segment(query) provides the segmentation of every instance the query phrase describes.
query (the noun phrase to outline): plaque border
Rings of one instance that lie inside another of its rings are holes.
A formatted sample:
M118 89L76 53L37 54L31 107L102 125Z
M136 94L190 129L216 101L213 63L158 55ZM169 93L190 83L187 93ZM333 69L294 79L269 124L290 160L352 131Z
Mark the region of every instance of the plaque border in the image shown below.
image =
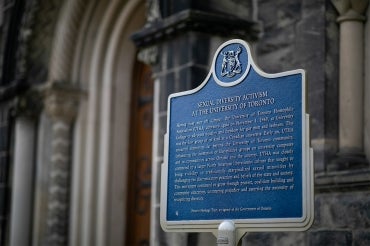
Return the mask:
M305 231L313 224L314 216L314 174L313 151L310 145L310 139L309 116L306 109L307 99L306 92L307 84L305 71L301 69L292 70L278 73L270 74L263 71L255 64L251 54L249 46L245 41L238 39L232 39L222 44L217 50L214 56L211 69L204 81L197 87L191 90L171 94L168 98L167 105L167 124L166 133L164 137L164 156L161 171L160 217L160 222L162 227L165 231L178 232L210 232L217 233L217 227L225 220L190 220L168 221L167 216L168 168L169 142L170 120L171 116L170 107L172 98L190 95L199 91L210 81L211 75L216 83L224 87L228 87L236 85L242 82L247 77L252 67L259 76L267 78L278 78L298 74L302 74L302 89L301 93L302 105L301 104L302 143L302 217L296 218L275 218L253 219L239 219L233 220L237 231L241 235L246 232L259 231ZM218 80L215 74L215 63L220 51L226 46L233 43L238 43L246 48L248 55L248 68L240 78L235 81L226 83Z

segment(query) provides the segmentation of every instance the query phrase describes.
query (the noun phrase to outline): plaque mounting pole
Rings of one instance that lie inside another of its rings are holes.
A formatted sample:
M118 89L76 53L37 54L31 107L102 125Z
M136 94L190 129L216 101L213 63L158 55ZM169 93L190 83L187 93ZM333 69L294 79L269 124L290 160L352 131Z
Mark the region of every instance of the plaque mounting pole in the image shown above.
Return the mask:
M218 246L236 246L236 233L235 226L234 222L230 220L226 220L221 223L218 228L217 245Z

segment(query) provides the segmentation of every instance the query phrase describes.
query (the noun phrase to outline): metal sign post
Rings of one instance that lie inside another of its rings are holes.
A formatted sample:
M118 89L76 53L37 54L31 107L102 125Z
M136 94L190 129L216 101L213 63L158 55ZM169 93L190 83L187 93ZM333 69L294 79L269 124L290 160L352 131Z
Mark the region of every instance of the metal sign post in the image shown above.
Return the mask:
M217 242L217 246L236 246L236 242L235 238L236 236L235 225L233 221L231 221L227 220L229 221L224 221L219 225L218 230Z

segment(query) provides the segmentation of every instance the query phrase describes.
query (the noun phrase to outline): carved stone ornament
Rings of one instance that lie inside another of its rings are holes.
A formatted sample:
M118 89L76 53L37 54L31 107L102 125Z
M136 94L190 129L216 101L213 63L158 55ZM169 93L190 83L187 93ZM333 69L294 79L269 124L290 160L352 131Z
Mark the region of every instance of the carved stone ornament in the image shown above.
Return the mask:
M347 20L351 20L364 21L367 19L364 15L369 3L369 0L333 0L331 1L337 10L340 15L338 19L339 22Z
M138 59L146 64L150 65L154 65L157 64L158 60L158 47L156 46L149 46L151 47L142 48L138 54Z
M161 17L161 16L159 4L158 0L147 0L147 21L149 25L154 22L162 18Z
M46 113L54 120L61 120L69 123L74 120L77 113L79 100L82 93L79 89L71 86L67 86L63 84L59 83L53 83L47 85L44 89L44 104Z

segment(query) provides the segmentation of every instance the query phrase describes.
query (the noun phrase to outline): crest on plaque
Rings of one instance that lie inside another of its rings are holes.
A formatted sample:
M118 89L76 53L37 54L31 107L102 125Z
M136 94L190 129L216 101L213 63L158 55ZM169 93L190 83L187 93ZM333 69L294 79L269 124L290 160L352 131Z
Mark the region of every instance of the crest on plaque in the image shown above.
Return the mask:
M222 45L219 48L216 52L215 58L213 62L212 71L212 75L216 82L218 84L224 87L234 86L242 81L247 75L250 69L251 63L250 51L248 46L242 43L234 42L227 42Z
M223 55L222 67L221 72L221 76L226 76L230 78L235 76L236 74L240 74L242 70L242 67L238 57L240 53L242 50L240 46L236 49L238 50L230 50L221 52L221 55Z

